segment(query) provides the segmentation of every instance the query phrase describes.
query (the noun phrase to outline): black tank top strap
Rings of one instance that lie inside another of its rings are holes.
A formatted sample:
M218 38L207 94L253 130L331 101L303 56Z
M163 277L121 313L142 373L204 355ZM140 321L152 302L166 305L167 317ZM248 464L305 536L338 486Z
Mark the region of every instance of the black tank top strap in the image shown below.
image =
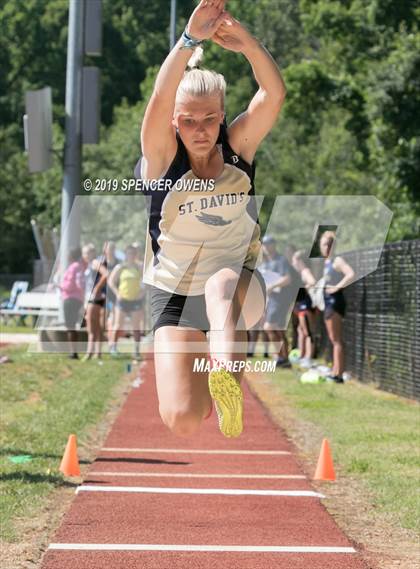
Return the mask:
M226 117L220 128L219 139L222 146L224 159L225 163L233 165L246 173L250 180L251 187L249 193L250 198L247 207L247 213L255 223L259 224L258 207L255 196L255 189L254 184L256 163L255 160L250 164L243 159L240 155L236 154L230 145L228 138Z
M217 143L222 145L223 155L225 163L231 164L239 168L245 172L249 177L252 182L254 180L255 172L255 161L251 164L245 161L240 155L236 154L230 145L228 138L226 116L223 123L220 127L219 137Z

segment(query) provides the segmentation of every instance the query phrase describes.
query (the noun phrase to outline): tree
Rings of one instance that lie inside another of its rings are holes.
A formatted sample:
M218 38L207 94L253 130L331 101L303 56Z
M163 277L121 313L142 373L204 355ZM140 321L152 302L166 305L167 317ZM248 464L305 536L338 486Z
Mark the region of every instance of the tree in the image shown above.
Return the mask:
M260 0L256 2L229 0L228 8L270 51L282 70L288 91L286 102L280 119L257 153L256 190L268 197L260 218L267 221L270 204L278 194L374 194L391 208L395 213L389 239L414 238L419 232L420 207L417 188L420 171L419 133L420 73L420 35L418 29L420 10L414 0L397 3L393 0ZM51 227L59 223L62 179L62 162L68 3L63 0L4 0L0 7L0 208L2 219L0 258L3 271L18 272L29 271L36 252L30 226L31 216ZM103 22L103 57L85 59L85 63L100 66L102 75L101 144L84 148L83 176L87 177L130 178L140 152L139 127L158 70L168 51L169 31L169 0L105 0ZM23 148L24 91L46 86L53 89L55 167L43 174L29 175ZM242 55L229 52L210 42L205 43L204 66L223 73L228 83L226 109L229 121L245 109L257 88L249 63ZM177 34L181 33L196 3L192 0L178 0Z

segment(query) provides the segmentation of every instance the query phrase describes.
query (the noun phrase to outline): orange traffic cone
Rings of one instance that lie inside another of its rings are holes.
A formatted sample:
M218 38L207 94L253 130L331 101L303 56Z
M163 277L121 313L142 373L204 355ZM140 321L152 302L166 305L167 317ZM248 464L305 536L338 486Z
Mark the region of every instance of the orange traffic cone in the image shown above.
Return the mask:
M330 481L335 481L336 479L333 463L330 447L328 440L324 437L322 444L317 466L314 478L315 480Z
M77 442L76 435L72 434L69 437L63 457L60 466L59 470L66 476L80 476L80 470L78 458L77 453Z

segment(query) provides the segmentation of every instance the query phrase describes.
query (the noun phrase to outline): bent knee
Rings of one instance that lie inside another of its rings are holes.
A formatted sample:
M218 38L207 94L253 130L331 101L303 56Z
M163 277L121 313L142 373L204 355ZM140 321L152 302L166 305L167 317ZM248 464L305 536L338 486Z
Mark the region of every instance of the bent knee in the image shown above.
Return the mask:
M212 299L213 301L217 299L233 300L237 293L238 281L238 275L232 271L225 269L227 270L222 270L212 276L206 281L205 288L205 295Z
M163 422L175 435L183 437L189 437L195 434L198 430L200 426L202 418L196 413L190 410L174 409L164 409L160 408L160 414Z

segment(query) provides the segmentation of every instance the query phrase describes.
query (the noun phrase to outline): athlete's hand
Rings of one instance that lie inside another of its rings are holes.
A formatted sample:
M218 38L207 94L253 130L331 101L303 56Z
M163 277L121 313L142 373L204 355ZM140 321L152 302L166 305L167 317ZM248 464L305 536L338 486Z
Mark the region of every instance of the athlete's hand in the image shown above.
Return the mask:
M219 26L223 17L224 11L225 0L201 0L199 4L192 14L187 25L187 33L196 39L203 40L211 38Z
M255 40L248 30L237 20L231 16L228 12L224 12L224 15L220 24L211 39L217 44L226 49L235 52L244 52L249 45Z
M333 286L329 285L325 287L325 291L326 293L331 295L337 293L339 289L335 286Z

